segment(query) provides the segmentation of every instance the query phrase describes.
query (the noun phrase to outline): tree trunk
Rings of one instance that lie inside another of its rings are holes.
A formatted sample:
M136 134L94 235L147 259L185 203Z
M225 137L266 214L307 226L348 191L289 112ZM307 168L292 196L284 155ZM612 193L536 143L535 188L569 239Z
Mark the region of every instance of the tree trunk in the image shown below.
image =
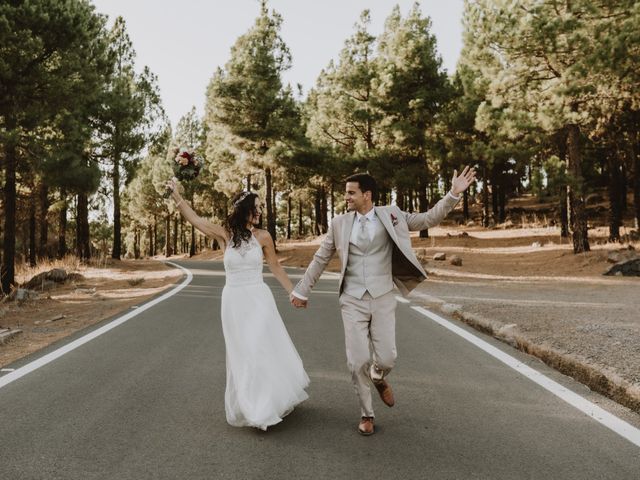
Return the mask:
M303 237L304 235L303 214L303 203L301 199L298 202L298 233L299 237Z
M640 231L640 135L636 132L631 144L631 152L634 171L633 172L633 191L634 201L635 221L634 221L636 230Z
M58 244L58 258L63 258L67 253L66 237L67 223L67 198L65 189L61 189L60 193L60 197L62 204L59 214L59 221Z
M315 235L317 236L321 235L321 206L320 193L318 188L315 192L314 205L314 211L315 217L314 221L315 227Z
M154 250L153 241L153 228L151 224L149 224L147 228L148 239L149 243L148 248L148 256L152 258Z
M622 150L618 150L620 169L620 177L619 196L621 205L621 209L623 216L627 211L627 171L625 162L624 158L624 154Z
M178 248L178 216L174 214L173 229L173 251L176 255L177 254L179 253Z
M158 251L158 224L157 217L154 213L153 220L153 256L157 255Z
M287 234L286 234L289 241L291 238L292 233L291 229L292 225L292 200L290 195L288 195L287 202L287 230L286 228Z
M498 213L499 223L504 223L506 220L506 189L504 176L500 174L500 186L498 192Z
M180 232L180 252L182 253L186 253L186 237L184 231L184 221L181 216L179 220Z
M463 217L465 224L469 221L470 216L469 211L469 196L468 189L463 192Z
M488 180L488 170L486 166L487 165L483 165L483 193L482 191L483 197L483 213L482 224L484 228L489 227L489 203Z
M270 233L275 245L276 235L276 227L274 211L274 207L272 195L272 173L270 167L265 169L266 196L267 218L267 229L269 233Z
M192 224L190 230L191 235L190 248L189 253L189 257L193 257L196 253L196 233L195 228Z
M37 258L36 245L36 199L32 191L32 194L29 199L29 264L31 267L35 267Z
M326 190L324 185L320 189L321 209L321 222L322 234L327 233L328 229L328 218L327 214L328 210L327 201L327 195Z
M118 153L115 155L113 169L113 182L114 224L114 233L112 253L112 258L120 260L121 255L121 218L120 195L120 170L119 172L120 165Z
M560 195L560 225L561 233L560 231L561 238L568 238L570 234L569 232L568 209L568 205L567 186L561 190Z
M588 239L588 231L584 195L584 181L582 175L582 149L580 143L580 134L579 127L574 124L568 126L567 149L567 169L571 179L568 190L570 210L570 224L572 232L573 248L575 254L589 251L590 247Z
M140 232L139 228L136 227L134 230L134 258L139 260L140 256Z
M608 221L609 219L609 235L608 240L611 242L620 242L620 228L622 224L622 209L620 192L621 184L621 166L619 162L619 157L613 152L605 153L608 167L608 182L609 204Z
M427 186L425 182L421 180L418 190L418 204L419 212L426 212L428 209ZM419 238L428 238L429 234L428 229L424 229L419 232Z
M335 185L332 181L330 195L330 213L331 219L333 219L335 215Z
M165 244L164 253L166 257L170 257L172 255L171 238L171 215L167 214L165 221Z
M39 188L39 242L38 252L41 257L51 257L51 253L48 247L48 227L47 216L49 208L48 187L43 181Z
M492 208L492 212L493 218L495 223L500 223L500 220L498 206L498 198L500 187L496 171L497 167L494 165L491 171L491 192Z
M405 196L404 191L399 188L396 191L396 204L400 210L405 211Z
M570 222L569 215L570 217L569 204L568 185L565 185L560 188L559 195L559 214L560 234L561 238L568 238L570 235L570 230L569 226ZM556 148L560 160L566 164L568 143L567 138L567 129L560 129L552 138Z
M4 230L3 249L2 264L0 268L0 280L2 293L9 294L11 287L15 282L15 252L16 244L15 240L16 234L16 182L17 142L15 131L15 123L8 116L5 120L6 130L9 134L6 137L4 148L5 182L4 191Z
M77 255L81 260L86 261L91 257L90 242L89 220L88 217L88 194L84 193L80 193L77 195L76 242Z

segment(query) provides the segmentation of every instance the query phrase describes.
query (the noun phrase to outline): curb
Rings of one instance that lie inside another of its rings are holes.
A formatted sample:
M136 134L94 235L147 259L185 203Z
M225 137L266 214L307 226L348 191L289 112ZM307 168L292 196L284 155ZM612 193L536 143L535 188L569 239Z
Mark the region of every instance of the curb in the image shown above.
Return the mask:
M416 292L411 295L414 299L427 306L431 307L435 306L442 314L449 315L481 332L489 335L523 352L536 357L552 368L572 378L598 393L630 409L636 413L640 413L640 388L621 378L613 372L588 365L573 356L545 345L536 344L524 336L518 333L515 324L507 324L475 314L463 311L462 306L448 303L442 299L425 294Z
M0 329L0 345L4 345L15 337L23 333L24 332L20 329L11 330L9 329Z

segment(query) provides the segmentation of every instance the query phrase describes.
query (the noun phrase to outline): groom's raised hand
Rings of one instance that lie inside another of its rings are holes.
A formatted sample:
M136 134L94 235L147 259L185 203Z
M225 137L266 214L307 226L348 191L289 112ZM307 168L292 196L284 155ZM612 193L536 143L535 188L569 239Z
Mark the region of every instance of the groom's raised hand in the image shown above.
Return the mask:
M456 196L465 191L476 179L476 174L475 169L466 166L459 176L457 174L457 170L454 170L454 174L452 180L451 193Z

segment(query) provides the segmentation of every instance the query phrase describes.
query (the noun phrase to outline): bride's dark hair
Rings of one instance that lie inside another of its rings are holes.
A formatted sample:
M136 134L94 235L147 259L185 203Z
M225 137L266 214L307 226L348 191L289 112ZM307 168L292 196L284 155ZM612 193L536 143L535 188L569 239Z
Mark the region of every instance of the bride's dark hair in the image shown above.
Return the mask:
M237 194L232 198L232 210L226 219L225 224L226 229L231 233L231 241L234 248L240 247L242 241L248 241L251 237L251 232L247 227L247 223L250 216L256 217L257 211L255 205L255 200L258 196L257 194L244 191Z

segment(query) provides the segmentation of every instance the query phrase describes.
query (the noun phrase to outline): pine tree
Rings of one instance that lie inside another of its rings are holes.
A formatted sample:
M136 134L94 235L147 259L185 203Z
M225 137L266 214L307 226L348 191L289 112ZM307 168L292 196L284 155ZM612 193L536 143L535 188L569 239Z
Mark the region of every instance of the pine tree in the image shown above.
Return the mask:
M273 203L273 181L274 157L266 154L277 142L285 140L299 122L297 109L290 89L283 87L280 74L291 66L291 54L279 34L282 22L281 16L275 12L269 13L266 0L262 0L260 12L252 28L238 39L231 49L231 57L224 69L218 68L211 81L207 93L207 122L209 129L234 142L233 150L240 150L246 162L264 171L265 187L265 200L267 212L267 228L275 242L276 234L275 210Z
M92 90L100 88L98 71L102 60L104 19L94 13L92 5L85 1L38 0L31 2L3 2L0 6L0 44L2 45L0 63L0 144L3 150L4 186L4 236L2 266L0 271L2 292L7 293L14 282L14 269L16 238L16 173L18 168L29 171L27 164L36 162L28 154L28 144L40 141L44 138L36 133L52 126L57 116L73 110L78 106L90 103L94 98Z

